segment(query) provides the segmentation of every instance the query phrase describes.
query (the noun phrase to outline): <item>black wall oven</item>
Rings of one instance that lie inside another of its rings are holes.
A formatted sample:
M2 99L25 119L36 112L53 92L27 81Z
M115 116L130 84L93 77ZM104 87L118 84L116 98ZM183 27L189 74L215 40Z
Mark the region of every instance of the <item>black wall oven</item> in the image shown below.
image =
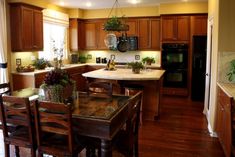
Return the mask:
M163 43L162 46L162 68L166 70L163 82L163 86L165 87L182 88L186 88L187 86L188 66L188 44L167 43L166 43Z

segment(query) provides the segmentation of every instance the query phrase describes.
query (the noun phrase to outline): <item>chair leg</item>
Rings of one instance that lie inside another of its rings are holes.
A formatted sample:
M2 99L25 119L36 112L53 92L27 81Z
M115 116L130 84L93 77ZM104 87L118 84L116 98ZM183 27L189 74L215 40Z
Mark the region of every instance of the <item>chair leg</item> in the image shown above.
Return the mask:
M36 150L35 149L31 149L31 157L36 157Z
M15 155L16 157L20 157L19 152L19 147L17 146L15 146Z
M5 148L4 146L5 152L5 157L10 157L10 149L9 144L4 144Z

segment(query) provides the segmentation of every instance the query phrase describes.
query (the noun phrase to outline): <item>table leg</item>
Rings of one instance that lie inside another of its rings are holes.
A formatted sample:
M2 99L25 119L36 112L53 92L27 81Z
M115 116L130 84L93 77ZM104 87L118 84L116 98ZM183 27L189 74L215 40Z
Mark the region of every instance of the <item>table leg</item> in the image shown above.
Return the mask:
M112 152L111 141L110 140L106 140L102 139L101 142L101 157L112 157Z

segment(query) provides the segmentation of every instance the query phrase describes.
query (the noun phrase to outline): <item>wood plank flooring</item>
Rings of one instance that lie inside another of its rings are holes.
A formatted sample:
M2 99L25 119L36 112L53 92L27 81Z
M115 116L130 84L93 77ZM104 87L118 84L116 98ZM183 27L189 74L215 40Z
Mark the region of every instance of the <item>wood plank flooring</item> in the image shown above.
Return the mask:
M203 110L203 103L199 102L192 102L186 99L167 97L162 98L161 118L157 121L144 121L143 125L140 127L139 140L139 156L142 157L224 157L222 149L217 138L213 138L209 136L207 129L207 122L205 117L202 112ZM2 134L0 134L0 157L4 157L3 151L4 147L3 144ZM29 152L25 150L21 149L22 157L29 157ZM85 156L83 152L81 156Z

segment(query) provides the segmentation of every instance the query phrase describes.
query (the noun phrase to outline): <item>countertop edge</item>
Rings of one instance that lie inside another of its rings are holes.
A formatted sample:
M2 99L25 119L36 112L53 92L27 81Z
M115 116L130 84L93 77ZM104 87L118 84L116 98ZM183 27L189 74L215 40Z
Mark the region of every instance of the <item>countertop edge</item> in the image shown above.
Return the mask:
M235 99L235 85L234 83L229 83L217 82L217 84L226 94L227 95L230 97L233 97L231 98ZM233 88L234 90L234 92L230 91L233 90L230 88Z

